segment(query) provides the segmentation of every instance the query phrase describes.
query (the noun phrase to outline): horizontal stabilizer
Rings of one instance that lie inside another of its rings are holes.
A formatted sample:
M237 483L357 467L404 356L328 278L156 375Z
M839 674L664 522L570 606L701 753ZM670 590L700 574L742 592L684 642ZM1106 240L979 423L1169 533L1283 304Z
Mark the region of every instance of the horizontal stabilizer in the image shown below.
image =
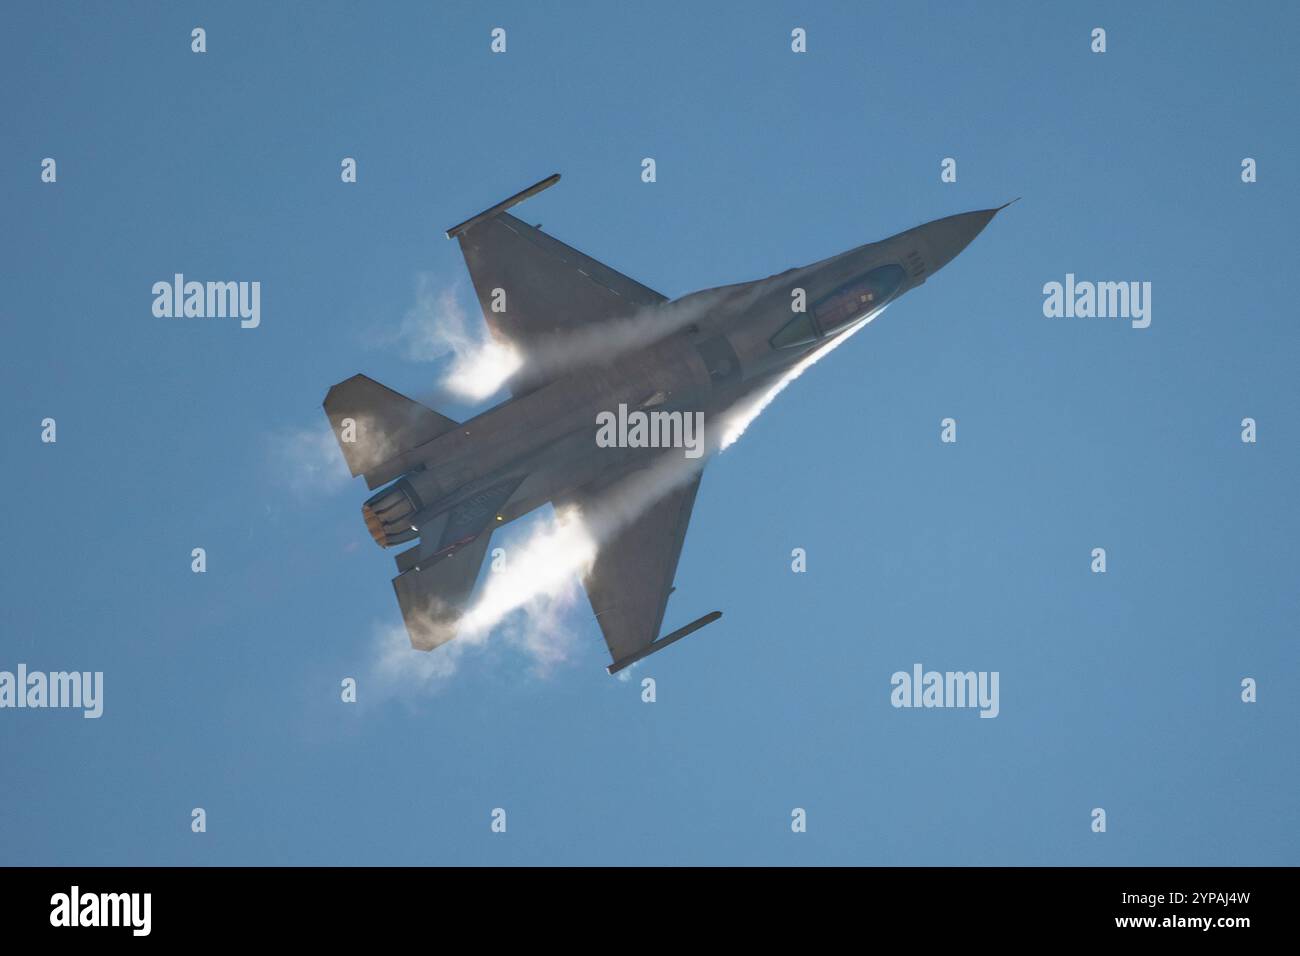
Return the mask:
M392 479L381 466L392 459L446 432L458 427L458 423L384 386L364 375L358 374L332 387L327 394L323 406L353 476L365 475L370 488Z
M431 564L415 566L394 578L392 582L412 646L419 650L431 650L455 637L460 620L468 606L490 539L490 534L484 533L466 546L440 557Z

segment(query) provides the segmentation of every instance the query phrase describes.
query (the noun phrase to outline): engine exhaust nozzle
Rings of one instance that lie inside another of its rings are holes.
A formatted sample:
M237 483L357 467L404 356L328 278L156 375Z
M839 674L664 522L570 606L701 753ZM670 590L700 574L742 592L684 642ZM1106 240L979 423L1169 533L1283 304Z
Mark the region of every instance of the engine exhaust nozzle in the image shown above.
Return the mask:
M418 498L404 479L373 496L362 505L362 515L371 536L381 547L388 547L412 540L419 535L411 521L419 509Z

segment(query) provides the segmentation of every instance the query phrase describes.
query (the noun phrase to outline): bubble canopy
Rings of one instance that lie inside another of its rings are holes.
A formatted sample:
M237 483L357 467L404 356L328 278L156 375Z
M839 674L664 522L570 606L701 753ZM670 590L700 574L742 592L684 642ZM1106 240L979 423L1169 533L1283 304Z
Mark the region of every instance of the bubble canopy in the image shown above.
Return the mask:
M773 348L781 349L805 345L835 333L877 310L895 296L905 281L906 273L897 263L878 267L849 281L815 303L809 311L794 318L775 334L770 341Z

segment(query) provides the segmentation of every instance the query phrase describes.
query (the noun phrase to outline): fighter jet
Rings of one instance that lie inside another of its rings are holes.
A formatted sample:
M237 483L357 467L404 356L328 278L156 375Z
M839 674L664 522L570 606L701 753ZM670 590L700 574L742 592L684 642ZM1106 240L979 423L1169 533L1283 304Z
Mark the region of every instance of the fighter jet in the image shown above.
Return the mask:
M682 470L608 531L582 581L611 656L611 675L721 617L716 610L661 638L660 630L707 454L691 464L682 448L598 440L611 415L654 414L662 425L700 414L714 450L727 412L760 397L809 356L857 330L907 292L923 284L964 249L1005 206L953 215L768 278L704 290L672 301L505 211L560 180L556 173L446 231L458 241L491 335L520 359L507 385L513 397L462 424L359 374L330 388L322 404L351 472L377 491L361 508L365 524L380 548L419 542L395 556L398 573L392 582L413 647L428 651L452 639L471 599L493 530L547 504L593 508L666 462L683 461Z

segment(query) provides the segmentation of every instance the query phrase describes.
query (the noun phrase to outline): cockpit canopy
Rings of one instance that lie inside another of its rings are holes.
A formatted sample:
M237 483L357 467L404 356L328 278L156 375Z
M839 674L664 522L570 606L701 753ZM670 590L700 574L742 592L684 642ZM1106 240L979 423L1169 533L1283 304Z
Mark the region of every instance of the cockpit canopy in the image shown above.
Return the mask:
M895 296L905 280L906 274L902 266L892 264L878 267L850 281L813 304L809 311L797 316L778 331L770 341L774 349L787 348L805 345L835 333L877 310Z

